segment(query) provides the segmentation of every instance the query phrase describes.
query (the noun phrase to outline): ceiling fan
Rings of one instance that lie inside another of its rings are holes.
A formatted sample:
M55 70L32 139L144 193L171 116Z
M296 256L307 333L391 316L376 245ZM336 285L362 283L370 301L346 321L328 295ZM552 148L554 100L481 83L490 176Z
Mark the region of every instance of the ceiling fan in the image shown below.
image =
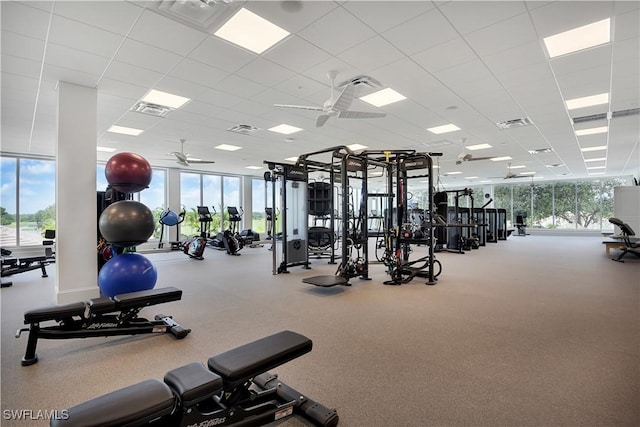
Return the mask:
M491 159L491 157L473 157L473 155L472 154L467 152L465 145L466 138L462 138L461 141L463 151L459 154L456 161L456 165L458 165L464 162L470 161L487 160Z
M501 178L505 179L522 178L529 178L532 176L528 175L522 175L514 174L511 170L511 163L509 163L508 166L508 170L506 176L502 177L490 177L493 178Z
M316 106L289 105L281 104L274 104L274 106L283 108L302 109L323 112L316 118L316 127L322 127L330 117L357 119L366 118L378 118L385 117L387 113L373 112L366 112L349 110L355 95L355 84L349 83L344 87L338 96L334 99L334 87L337 71L329 71L328 76L331 81L331 94L329 99L325 101L322 107Z
M185 139L180 139L181 147L181 152L174 152L168 153L175 156L178 164L185 166L189 166L192 164L212 164L216 161L208 160L202 160L189 158L189 154L184 152L184 145L186 141Z

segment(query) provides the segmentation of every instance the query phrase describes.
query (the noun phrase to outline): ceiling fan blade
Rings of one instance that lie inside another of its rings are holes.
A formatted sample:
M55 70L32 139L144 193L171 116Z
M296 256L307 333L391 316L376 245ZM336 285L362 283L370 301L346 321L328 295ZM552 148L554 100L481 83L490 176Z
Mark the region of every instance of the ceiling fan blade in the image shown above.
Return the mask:
M352 84L345 86L338 98L334 102L331 107L332 110L344 111L348 109L352 103L355 93L355 86Z
M470 154L468 159L465 160L470 161L488 160L494 157L472 157Z
M325 114L318 116L316 120L316 127L321 127L326 123L330 116Z
M214 164L215 162L216 161L204 160L195 160L187 159L187 162L191 164Z
M386 113L372 112L365 112L346 110L348 111L340 111L338 115L339 118L350 118L354 119L369 118L381 118L386 116Z
M275 107L286 108L296 109L300 109L316 111L324 111L323 107L311 106L294 105L280 104L274 104Z

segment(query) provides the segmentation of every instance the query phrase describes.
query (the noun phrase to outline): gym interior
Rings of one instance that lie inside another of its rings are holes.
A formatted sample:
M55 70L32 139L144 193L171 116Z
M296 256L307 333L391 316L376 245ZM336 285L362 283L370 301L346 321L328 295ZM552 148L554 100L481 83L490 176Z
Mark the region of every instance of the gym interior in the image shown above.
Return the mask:
M189 0L185 2L2 2L3 67L1 366L2 426L164 425L493 426L640 425L640 252L634 230L640 230L639 75L640 2L262 2ZM257 14L290 30L269 48L237 47L218 27L241 14ZM32 160L50 166L54 222L28 229L29 175ZM588 32L596 34L604 23L612 40L555 57L550 42L557 33L596 23ZM150 87L191 97L183 109L140 98ZM568 98L591 94L604 80L612 98L595 106L571 107ZM384 86L404 93L392 103L373 108L362 99ZM300 126L284 140L268 127L274 122ZM184 184L198 175L199 193L194 199ZM211 141L236 144L237 152L213 149ZM160 202L152 202L159 171L163 171ZM495 123L516 111L528 119ZM225 193L226 181L239 183L237 193ZM451 122L461 126L445 130L426 127ZM608 129L581 134L603 120ZM123 136L113 125L142 131ZM27 89L33 96L30 104L17 100ZM206 186L206 177L217 177L219 188ZM477 88L499 86L503 96ZM586 209L585 194L595 201ZM550 87L541 76L552 74Z

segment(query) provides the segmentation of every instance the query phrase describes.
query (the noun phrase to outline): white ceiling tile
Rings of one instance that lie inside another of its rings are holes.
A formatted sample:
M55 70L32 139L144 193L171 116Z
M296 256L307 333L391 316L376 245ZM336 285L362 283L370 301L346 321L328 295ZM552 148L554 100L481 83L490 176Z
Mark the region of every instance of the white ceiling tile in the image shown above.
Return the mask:
M432 9L427 12L419 15L408 21L383 33L383 37L407 55L415 54L429 48L454 39L460 35L457 32L440 12L438 9Z
M166 74L181 61L182 57L173 53L127 38L118 51L114 59L115 60L134 65L143 68L153 70L160 73Z
M615 16L614 25L614 40L617 42L624 40L631 39L637 40L640 35L640 12L637 8L629 12ZM633 4L638 5L638 2L627 2Z
M122 35L126 35L143 10L141 6L125 1L112 2L104 1L59 1L55 3L55 14L92 26L114 33Z
M133 106L135 102L144 96L149 91L149 87L136 85L106 78L100 80L98 87L99 93L132 100L130 105L127 109Z
M39 79L40 71L40 63L36 61L8 55L3 52L1 56L2 72L4 73L36 79Z
M316 94L322 93L322 102L328 97L330 80L326 79L326 83L320 83L317 81L301 75L298 75L272 88L277 91L274 97L273 103L287 104L288 103L294 102L294 99L305 99ZM286 101L284 97L277 94L279 93L286 93L288 96L293 97L291 101ZM268 95L269 89L262 94Z
M547 59L539 41L536 40L513 48L508 49L489 55L484 56L483 60L490 70L495 74L499 74L506 73L535 65L542 65L547 66Z
M294 71L300 73L305 71L313 66L330 58L330 54L301 38L295 35L293 35L266 52L264 55L265 58L277 63L286 68Z
M122 62L118 61L112 61L104 74L104 78L115 80L123 82L151 88L163 77L163 74L157 73L153 71Z
M223 40L213 36L209 36L189 54L189 58L229 72L234 72L255 59L257 55Z
M311 24L318 19L339 6L331 1L311 1L289 2L299 4L300 8L296 10L291 10L286 2L256 1L250 1L244 6L249 10L270 21L292 34Z
M609 44L570 55L566 55L556 58L550 60L555 76L560 76L579 73L585 70L596 67L605 65L610 67L613 46Z
M332 11L298 32L299 36L318 47L332 54L336 55L376 35L372 30L343 8L337 8Z
M229 77L223 80L217 85L217 89L224 92L243 98L248 99L267 89L262 85L236 75L230 75Z
M107 58L64 46L54 44L50 44L47 50L46 59L46 63L52 65L71 69L75 71L91 74L97 77L101 76L110 61ZM70 83L74 83L72 80Z
M36 61L41 61L44 53L44 41L3 30L1 31L1 48L2 54L6 54Z
M229 72L193 60L185 57L177 66L171 70L170 75L174 77L200 84L214 89L220 81L229 76Z
M363 72L367 72L396 61L405 55L388 42L379 36L375 36L349 49L338 55L339 58L359 69Z
M557 77L558 84L565 100L609 92L611 78L609 65L604 65L585 69L572 73L564 74Z
M45 40L47 36L47 31L50 14L43 10L31 7L27 4L20 3L13 1L0 1L1 15L1 26L3 31L8 31L13 32L37 39ZM49 3L49 9L53 5Z
M263 85L269 87L274 86L294 76L296 73L269 60L260 57L238 70L236 75L243 77L254 82L259 82Z
M154 89L193 99L208 89L207 87L188 81L169 76L164 76L154 87Z
M476 81L480 81L488 79L493 79L493 76L484 64L478 58L465 63L434 73L436 77L446 85L450 87Z
M494 24L504 20L527 12L523 1L452 1L440 6L440 10L461 34L466 34Z
M558 33L566 31L604 19L612 15L614 2L604 1L555 1L543 7L537 8L531 11L530 16L541 39Z
M343 6L354 14L359 19L378 32L382 33L407 21L433 8L433 4L428 1L348 1Z
M528 45L530 42L538 40L538 36L535 31L528 14L522 14L468 34L464 37L472 48L478 55L483 56L488 55L519 46ZM509 37L504 37L504 34L509 34Z
M84 72L64 67L62 67L50 64L45 64L43 71L43 78L52 81L64 81L79 85L91 87L95 87L100 76L95 74L88 74Z
M132 39L181 55L187 55L207 37L205 33L180 24L172 20L146 9L129 35Z
M456 38L451 40L427 49L412 56L414 60L428 71L434 73L479 58L462 38Z
M55 15L52 20L49 38L49 42L108 58L110 58L114 55L122 41L123 37L113 33L79 22L68 19ZM79 37L80 33L83 36Z

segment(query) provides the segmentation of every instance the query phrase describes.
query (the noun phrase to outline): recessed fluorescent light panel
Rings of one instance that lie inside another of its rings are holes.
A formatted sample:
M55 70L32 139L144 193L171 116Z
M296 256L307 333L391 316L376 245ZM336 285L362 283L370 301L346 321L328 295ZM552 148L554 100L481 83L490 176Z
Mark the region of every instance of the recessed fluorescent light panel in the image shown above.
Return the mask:
M534 171L528 171L526 172L521 172L520 175L533 175L537 173Z
M502 157L496 157L489 159L492 161L501 161L510 160L513 158L509 156L504 156Z
M605 169L606 169L606 166L596 166L594 167L586 167L587 170Z
M213 148L227 151L235 151L241 149L242 147L231 145L225 144L221 144Z
M284 159L284 160L293 162L297 162L298 158L297 156L293 157L289 157Z
M259 166L247 166L244 168L248 169L255 170L263 169L263 167Z
M142 101L163 106L168 107L175 109L179 108L191 100L188 98L152 89L142 99Z
M347 146L350 150L355 151L356 151L362 150L367 148L369 147L361 144L359 144L355 143L357 144L352 144Z
M406 99L407 98L394 90L390 88L386 88L384 89L365 96L359 98L361 100L377 107L379 107Z
M584 161L585 163L590 162L606 161L606 157L603 157L601 158L585 159Z
M550 57L551 58L571 53L610 42L610 17L603 20L554 35L544 38L544 42Z
M96 148L98 152L106 152L110 153L116 151L116 148L111 147L107 147L97 146Z
M143 130L132 128L120 126L112 125L108 130L108 132L123 134L127 135L136 136L140 135L143 131Z
M604 172L589 172L589 174L590 176L595 175L603 175L606 173Z
M477 176L467 176L469 177L465 177L465 179L469 179L469 180L473 179L477 179L479 177Z
M460 128L453 124L449 124L445 125L429 128L427 130L435 134L441 134L455 131L460 130Z
M455 175L462 174L462 172L460 171L456 171L452 172L449 172L444 175Z
M517 166L512 166L509 168L514 169L522 169L526 167L525 165L515 165Z
M287 31L246 9L242 8L221 27L214 35L254 52L260 54L290 34Z
M290 134L303 130L303 129L285 124L283 124L267 129L270 131L279 133L284 134Z
M485 143L481 144L479 144L467 146L465 147L469 150L473 150L471 151L478 150L491 148L493 147L489 144Z
M605 127L601 127L586 129L576 130L575 132L576 136L583 136L597 134L606 133L608 130L608 126L603 126Z
M588 152L606 150L607 148L607 146L592 146L594 147L589 147L581 148L581 151L584 152Z
M567 109L570 110L582 108L597 105L605 104L609 102L609 94L607 93L600 94L567 100L566 103Z

